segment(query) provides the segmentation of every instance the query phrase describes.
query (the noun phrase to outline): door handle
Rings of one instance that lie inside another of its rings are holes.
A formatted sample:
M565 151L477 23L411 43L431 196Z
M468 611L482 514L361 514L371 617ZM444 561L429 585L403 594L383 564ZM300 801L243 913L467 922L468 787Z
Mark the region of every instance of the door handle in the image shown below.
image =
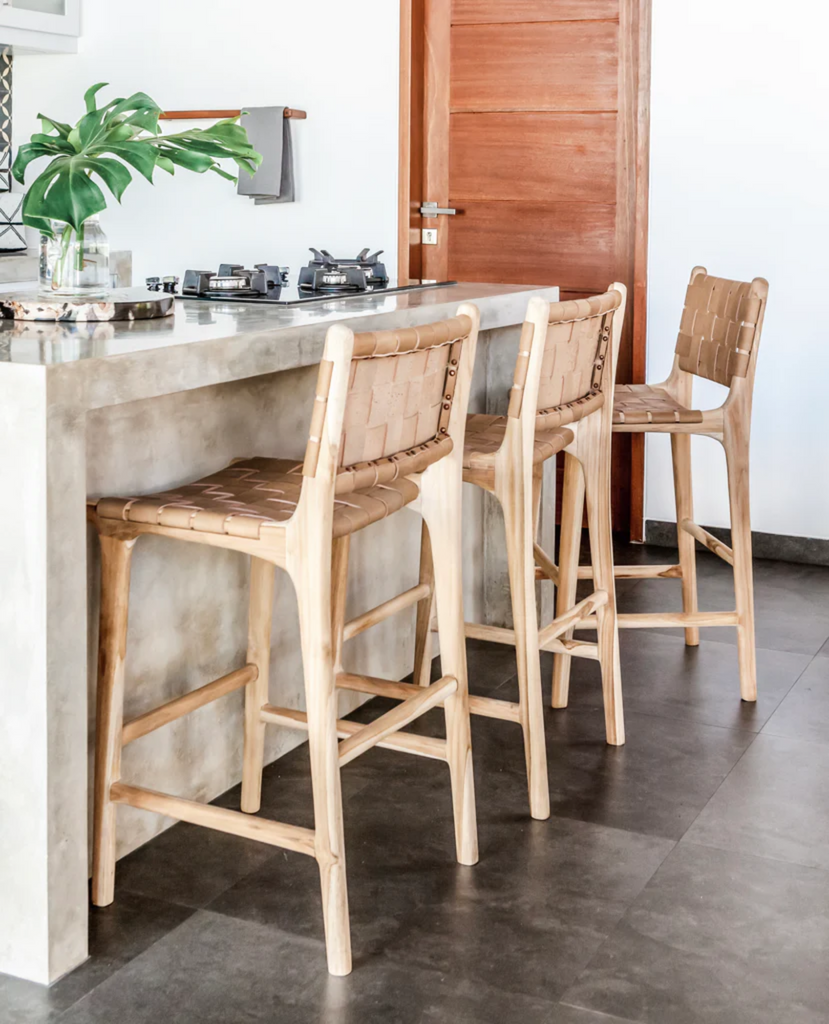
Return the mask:
M419 212L424 217L435 217L441 215L455 215L457 211L453 208L440 207L437 202L431 202L425 201L421 206Z

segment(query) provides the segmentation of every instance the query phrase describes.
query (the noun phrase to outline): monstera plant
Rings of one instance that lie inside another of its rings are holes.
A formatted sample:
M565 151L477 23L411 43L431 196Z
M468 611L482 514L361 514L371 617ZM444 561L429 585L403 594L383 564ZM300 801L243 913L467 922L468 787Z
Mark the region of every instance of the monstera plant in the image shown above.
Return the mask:
M91 234L101 235L100 229L88 230L108 204L102 185L120 202L136 171L152 183L156 167L174 175L177 167L200 174L210 170L233 182L237 179L220 165L220 161L231 160L244 172L252 175L263 159L250 144L245 129L234 119L222 120L205 129L192 128L175 134L161 135L158 123L162 109L143 91L98 107L97 95L108 83L98 83L85 92L86 114L73 126L39 114L43 130L20 147L13 166L14 179L23 184L29 163L50 156L51 162L30 185L22 206L22 222L41 231L45 250L55 255L44 281L44 258L41 262L41 285L63 294L101 289L100 259L96 259Z

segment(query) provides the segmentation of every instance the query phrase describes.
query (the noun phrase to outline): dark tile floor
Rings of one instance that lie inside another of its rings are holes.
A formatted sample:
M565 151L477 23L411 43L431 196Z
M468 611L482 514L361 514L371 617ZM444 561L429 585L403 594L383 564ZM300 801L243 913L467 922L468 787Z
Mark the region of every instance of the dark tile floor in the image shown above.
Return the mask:
M687 649L677 631L629 632L622 635L627 746L606 747L597 666L577 662L569 710L546 713L553 817L545 823L528 818L520 738L510 723L473 721L481 859L474 869L455 865L446 766L375 749L343 771L355 970L344 980L326 975L316 865L306 858L180 824L120 863L115 906L91 913L91 960L49 990L0 976L0 1024L220 1024L262 1021L283 1024L490 1024L826 1024L829 1005L829 569L766 562L757 564L759 701L753 706L740 704L733 631L706 630L699 649ZM267 769L263 814L312 825L307 753L304 746ZM476 693L515 694L514 657L507 648L470 643L470 680ZM679 607L677 583L642 581L619 589L622 610ZM700 592L706 607L726 607L731 599L727 566L701 553ZM666 561L672 556L662 548L620 550L619 559ZM441 714L433 712L416 726L428 732L440 728ZM358 713L366 719L385 709L377 700ZM216 802L238 807L238 789ZM544 655L544 684L549 685L550 659Z

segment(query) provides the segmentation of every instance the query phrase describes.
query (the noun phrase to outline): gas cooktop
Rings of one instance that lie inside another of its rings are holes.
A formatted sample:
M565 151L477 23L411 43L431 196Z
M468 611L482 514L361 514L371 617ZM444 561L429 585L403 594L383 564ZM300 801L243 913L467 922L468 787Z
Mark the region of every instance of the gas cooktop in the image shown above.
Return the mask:
M238 264L221 264L217 272L189 270L185 273L181 298L254 303L264 303L288 306L334 299L342 299L369 293L392 294L454 284L453 281L420 281L398 282L390 280L385 267L379 260L382 250L369 255L369 249L362 250L356 258L340 259L334 257L326 250L311 249L314 258L301 270L296 284L291 283L289 267L257 263L251 271ZM146 282L150 289L177 292L177 278L151 278Z

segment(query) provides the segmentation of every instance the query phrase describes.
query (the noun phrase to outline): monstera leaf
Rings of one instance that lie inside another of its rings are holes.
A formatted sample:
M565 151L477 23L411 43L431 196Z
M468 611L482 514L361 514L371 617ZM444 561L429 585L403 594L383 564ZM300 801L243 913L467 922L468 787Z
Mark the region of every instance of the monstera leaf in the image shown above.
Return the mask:
M53 159L31 185L22 207L22 221L53 238L52 221L63 222L78 232L85 220L107 208L103 186L119 201L132 179L131 167L152 183L156 166L173 175L177 167L198 173L212 171L232 181L237 179L218 163L229 159L251 176L263 159L250 144L245 130L233 119L221 120L207 129L191 129L177 134L161 136L158 124L161 109L146 93L138 92L127 98L117 98L98 108L97 95L108 83L98 83L85 93L86 113L74 127L39 114L43 131L33 134L30 142L20 147L12 169L17 182L24 183L28 164L45 156Z

